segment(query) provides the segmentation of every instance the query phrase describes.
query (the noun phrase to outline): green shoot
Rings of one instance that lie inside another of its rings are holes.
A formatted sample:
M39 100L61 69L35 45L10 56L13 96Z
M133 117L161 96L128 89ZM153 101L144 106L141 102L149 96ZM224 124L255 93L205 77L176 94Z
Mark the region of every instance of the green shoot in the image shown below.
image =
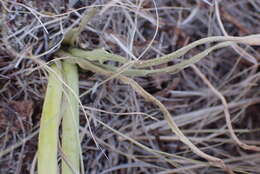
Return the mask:
M58 133L60 118L60 108L62 101L62 83L60 79L62 77L61 68L55 64L53 64L49 73L48 84L44 102L42 115L40 125L39 139L38 146L38 174L57 174L58 168L57 156L58 144Z

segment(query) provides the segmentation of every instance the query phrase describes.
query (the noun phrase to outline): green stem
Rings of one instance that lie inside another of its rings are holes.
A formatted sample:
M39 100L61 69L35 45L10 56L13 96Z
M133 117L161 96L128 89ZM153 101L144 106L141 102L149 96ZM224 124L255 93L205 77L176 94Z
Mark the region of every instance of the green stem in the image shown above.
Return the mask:
M79 93L79 88L78 83L79 85L78 76L78 71L77 66L66 61L64 61L63 64L63 69L64 77L66 82L65 99L63 104L63 108L64 112L62 122L62 151L64 154L64 158L62 161L62 174L70 174L79 173L80 169L80 152L79 129L79 106L78 102L79 98L78 99Z
M58 136L58 132L60 117L60 109L62 97L62 81L61 83L62 76L60 68L55 64L51 66L51 71L49 72L49 76L46 94L44 102L40 125L39 139L38 148L38 174L57 174L58 169L57 164L57 152Z
M75 61L81 66L85 65L83 64L88 64L89 67L91 64L101 68L115 73L116 72L122 72L123 75L132 76L130 77L139 76L143 76L159 74L166 73L176 73L189 66L199 61L206 56L211 52L218 49L232 45L232 42L222 42L205 50L198 54L188 59L174 65L166 67L167 68L151 69L131 69L127 67L125 68L119 68L112 65L100 64L96 62L89 61L86 59L81 58L75 56L78 56L79 55L74 53L71 57L75 57ZM94 72L98 69L88 69L93 71Z
M152 59L142 61L142 60L135 61L132 65L134 67L138 69L141 68L147 68L158 65L166 63L182 56L186 54L187 52L196 47L203 44L213 42L225 42L230 41L236 43L242 43L252 45L260 45L260 35L251 35L249 36L239 37L223 36L219 36L204 38L191 43L169 54L162 56L158 58L150 58ZM106 61L112 61L122 63L127 63L130 61L121 56L113 54L101 49L91 50L93 51L87 51L75 48L70 48L66 51L76 57L84 58L90 61L96 61L101 63L102 64Z

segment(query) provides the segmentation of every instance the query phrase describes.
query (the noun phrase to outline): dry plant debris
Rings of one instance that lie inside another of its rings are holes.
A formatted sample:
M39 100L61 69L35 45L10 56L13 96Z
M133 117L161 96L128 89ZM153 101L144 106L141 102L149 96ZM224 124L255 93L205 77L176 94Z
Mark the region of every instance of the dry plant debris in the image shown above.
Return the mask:
M15 134L12 130L18 125L14 122L1 129L0 166L1 173L25 173L34 172L34 156L36 152L36 138L43 99L46 88L46 73L42 67L42 63L52 60L54 52L59 49L66 32L79 24L80 20L84 14L91 10L90 6L96 6L100 11L84 28L78 41L78 47L90 50L102 48L110 52L126 57L130 60L148 60L153 57L158 57L172 52L196 40L210 36L228 35L233 36L241 36L259 33L260 29L259 14L260 4L258 0L246 1L242 0L219 1L217 10L214 1L183 1L179 0L137 1L90 1L86 2L74 0L69 3L60 0L54 1L22 1L0 0L0 23L1 27L0 44L0 82L1 116L6 120L5 106L20 110L18 106L12 104L12 101L19 101L18 105L23 105L23 101L33 101L32 109L28 109L28 119L32 119L32 126L25 130L17 129ZM220 158L237 173L259 173L260 153L242 150L230 136L225 119L224 109L228 108L234 130L239 139L244 143L259 146L259 101L259 46L238 45L239 49L232 47L215 51L197 63L195 68L188 68L176 74L166 74L162 76L136 77L135 80L147 91L165 105L170 112L174 120L188 138L205 153ZM109 80L103 76L92 74L82 70L80 74L80 90L82 103L91 115L90 125L99 146L97 147L90 134L88 125L83 114L80 120L83 158L86 173L220 173L226 173L222 169L213 167L190 151L171 131L158 108L143 99L127 85L115 79ZM166 67L177 63L210 47L210 45L195 47L184 56L171 62L166 63L161 67ZM198 72L202 73L207 80L226 99L226 107L220 100ZM133 140L153 150L149 151L129 141L129 137ZM26 59L31 55L39 55L37 60ZM119 132L115 133L106 127L102 123ZM22 111L17 111L19 118L23 118ZM163 154L154 154L154 150Z

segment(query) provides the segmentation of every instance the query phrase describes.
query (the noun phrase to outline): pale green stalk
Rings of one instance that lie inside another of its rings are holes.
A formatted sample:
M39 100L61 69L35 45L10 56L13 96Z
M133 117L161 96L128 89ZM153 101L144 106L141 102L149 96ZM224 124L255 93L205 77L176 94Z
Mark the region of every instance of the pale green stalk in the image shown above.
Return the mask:
M158 58L152 58L148 60L143 60L145 61L139 60L134 62L133 67L140 68L145 68L158 65L169 62L186 54L187 52L196 47L203 44L213 42L223 42L230 41L236 43L242 43L252 45L260 45L260 35L258 34L256 35L245 36L243 37L219 36L204 38L191 43L171 53ZM101 64L105 61L113 61L121 63L126 63L130 60L128 60L123 57L122 56L113 54L101 49L91 50L93 51L87 51L75 48L70 48L66 51L76 57L85 58L91 61L101 62ZM230 46L232 45L231 43Z
M58 132L60 117L60 109L62 98L62 84L61 80L62 76L60 68L55 64L51 66L49 74L47 89L44 102L42 116L41 115L40 127L38 147L38 174L57 174L58 169L57 165L57 158Z
M92 52L85 52L86 55L88 55L85 59L81 57L77 57L84 51L77 51L80 49L74 49L74 52L69 52L73 55L71 55L67 53L59 53L61 54L70 56L75 58L75 62L77 62L80 66L84 64L89 64L91 63L105 70L107 70L113 72L120 72L120 70L121 70L123 75L134 76L144 76L157 74L166 73L176 73L185 68L199 61L213 51L218 49L232 45L232 42L222 42L205 50L198 54L188 59L174 65L166 67L167 68L151 69L121 69L119 68L112 65L100 64L98 62L92 61L94 58L98 58L94 51ZM109 57L104 57L100 56L101 61L103 57L103 59L107 58ZM95 71L96 70L92 71L95 72Z
M62 174L70 174L79 173L80 169L80 152L79 129L79 106L78 101L79 91L78 70L76 65L65 61L63 64L63 70L64 78L66 82L65 99L62 107L64 111L62 122L62 151L64 155L64 159L62 161Z
M84 29L87 24L97 13L98 12L96 8L93 7L90 11L89 11L83 16L81 21L78 27L74 28L73 27L70 31L69 30L66 34L63 41L62 42L63 44L67 44L73 46L76 42L78 40L79 36Z

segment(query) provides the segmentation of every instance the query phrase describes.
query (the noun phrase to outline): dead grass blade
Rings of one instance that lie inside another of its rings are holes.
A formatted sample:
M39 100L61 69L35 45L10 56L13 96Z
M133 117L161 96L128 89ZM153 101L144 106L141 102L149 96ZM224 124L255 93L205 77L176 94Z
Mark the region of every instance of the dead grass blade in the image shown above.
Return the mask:
M224 107L224 110L226 122L229 132L233 140L242 148L246 150L259 151L260 151L260 147L249 145L246 144L240 141L238 137L236 135L232 126L232 122L230 116L229 110L228 108L228 104L224 96L216 89L202 73L195 65L191 65L194 70L200 77L203 81L213 92L221 101Z

